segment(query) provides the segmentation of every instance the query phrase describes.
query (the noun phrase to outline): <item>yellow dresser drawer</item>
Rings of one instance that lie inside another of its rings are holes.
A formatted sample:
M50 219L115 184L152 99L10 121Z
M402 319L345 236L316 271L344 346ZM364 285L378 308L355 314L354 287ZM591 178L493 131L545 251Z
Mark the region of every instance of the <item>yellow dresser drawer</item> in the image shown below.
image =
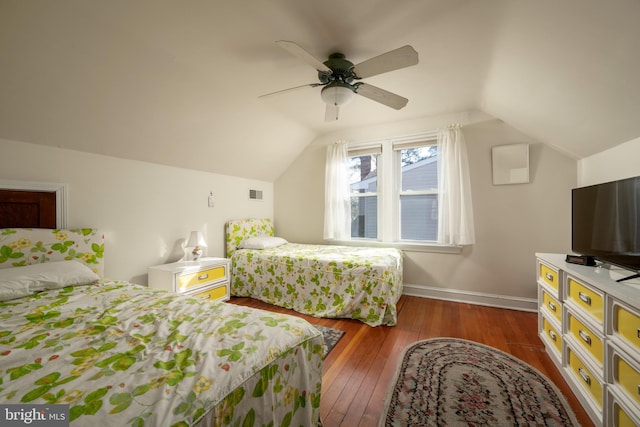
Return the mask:
M227 285L222 285L217 287L192 295L198 298L206 299L214 301L215 300L228 299L227 289Z
M559 354L563 353L562 352L562 336L555 327L551 325L551 324L547 319L543 317L543 327L545 336L553 343Z
M191 288L194 288L226 277L226 266L220 266L190 274L184 274L178 277L178 291L183 292Z
M602 367L604 358L604 349L603 340L592 330L579 320L569 311L567 316L568 322L567 330L571 333L587 352L593 356Z
M539 272L539 276L541 280L552 288L558 291L559 287L558 282L558 272L552 269L544 264L540 263L539 267L540 271Z
M581 308L588 314L600 323L603 323L604 300L603 296L570 277L567 282L568 286L567 292L568 298Z
M619 384L629 397L635 401L636 403L640 405L640 372L628 362L621 355L614 351L612 363L613 363L613 370L614 382Z
M637 425L631 418L624 409L616 402L614 402L613 409L613 425L616 427L637 427Z
M635 312L615 302L613 304L613 326L614 332L616 332L626 341L637 349L640 349L640 316Z
M637 427L640 423L633 420L638 418L638 411L633 411L628 408L629 403L622 403L616 395L618 394L609 390L608 394L607 415L607 421L602 425L609 427L609 426L616 427Z
M561 306L557 299L550 295L550 294L543 290L542 293L543 305L549 312L553 314L556 319L560 322L562 322L562 313Z
M586 389L602 411L603 397L603 388L602 384L571 348L567 346L567 362L568 366L575 377L585 390Z

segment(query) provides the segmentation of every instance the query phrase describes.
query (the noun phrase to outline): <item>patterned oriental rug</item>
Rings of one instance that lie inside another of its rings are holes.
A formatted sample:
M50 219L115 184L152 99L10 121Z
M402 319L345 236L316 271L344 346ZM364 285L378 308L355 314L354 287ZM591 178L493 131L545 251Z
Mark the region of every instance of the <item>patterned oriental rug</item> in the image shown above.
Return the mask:
M329 353L335 346L344 334L344 331L328 327L317 325L312 325L317 329L323 334L324 341L325 345L325 350L324 355L325 359Z
M397 373L397 379L389 391L379 426L575 426L580 426L565 399L555 385L533 367L514 357L497 349L474 342L450 338L439 338L417 342L407 347Z

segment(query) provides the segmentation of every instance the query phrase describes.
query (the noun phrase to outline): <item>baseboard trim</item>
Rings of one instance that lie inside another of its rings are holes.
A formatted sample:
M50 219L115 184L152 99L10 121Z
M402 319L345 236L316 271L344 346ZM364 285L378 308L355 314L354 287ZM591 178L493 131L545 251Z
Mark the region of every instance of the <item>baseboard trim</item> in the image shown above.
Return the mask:
M502 308L533 312L538 312L538 304L536 299L509 296L452 289L448 289L438 288L421 285L405 284L403 286L403 295L437 299L448 301L465 303Z

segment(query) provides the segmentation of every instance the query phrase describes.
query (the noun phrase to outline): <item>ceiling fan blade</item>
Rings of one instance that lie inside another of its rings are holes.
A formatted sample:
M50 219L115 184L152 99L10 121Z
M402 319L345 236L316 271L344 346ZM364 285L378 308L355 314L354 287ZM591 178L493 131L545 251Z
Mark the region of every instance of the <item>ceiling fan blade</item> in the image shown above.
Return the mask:
M336 106L328 104L326 105L325 116L325 122L329 122L336 121L338 120L339 112L339 106Z
M406 106L408 99L369 84L360 83L356 91L356 93L367 98L398 110Z
M415 65L418 63L418 54L413 47L407 45L402 47L377 56L362 62L354 66L354 74L360 79Z
M261 95L257 98L262 98L269 97L271 96L280 94L285 92L297 90L308 87L313 87L322 86L322 84L318 83L310 83L312 84L307 84L289 88L269 93Z
M294 42L284 40L280 40L275 43L293 55L301 59L306 62L320 72L328 74L332 74L332 70L325 65L324 63L317 59L312 55L304 49Z

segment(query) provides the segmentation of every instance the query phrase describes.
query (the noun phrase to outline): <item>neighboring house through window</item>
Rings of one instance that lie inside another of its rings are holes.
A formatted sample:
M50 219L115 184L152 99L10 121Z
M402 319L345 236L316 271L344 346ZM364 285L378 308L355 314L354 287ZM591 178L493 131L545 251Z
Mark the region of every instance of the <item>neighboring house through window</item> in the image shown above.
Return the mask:
M348 161L351 196L351 238L356 239L368 239L390 242L404 241L433 243L437 240L438 232L438 153L436 135L422 135L412 140L391 140L379 141L374 144L359 144L350 148Z

